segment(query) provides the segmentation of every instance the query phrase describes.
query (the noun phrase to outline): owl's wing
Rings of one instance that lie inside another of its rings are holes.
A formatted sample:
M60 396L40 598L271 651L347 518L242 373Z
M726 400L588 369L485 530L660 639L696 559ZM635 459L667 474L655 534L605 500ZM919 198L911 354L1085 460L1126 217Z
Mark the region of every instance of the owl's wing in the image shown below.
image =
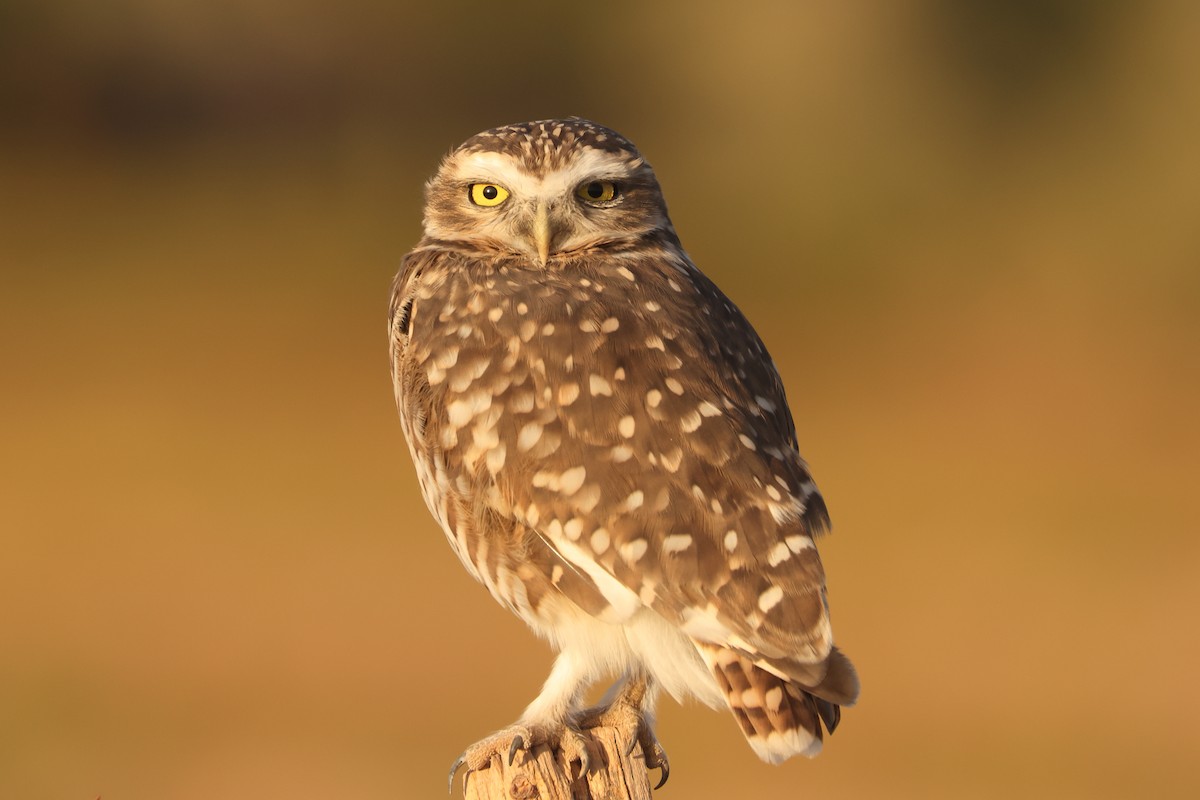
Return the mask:
M779 377L758 335L728 299L687 261L674 266L628 260L613 265L587 264L528 289L512 299L513 317L493 321L507 345L513 377L492 402L503 401L508 412L497 420L496 440L505 450L495 476L493 507L531 527L582 576L592 579L610 601L609 616L633 613L645 604L674 621L695 639L728 647L807 685L819 684L832 648L823 570L812 537L829 523L825 505L796 447L794 428Z

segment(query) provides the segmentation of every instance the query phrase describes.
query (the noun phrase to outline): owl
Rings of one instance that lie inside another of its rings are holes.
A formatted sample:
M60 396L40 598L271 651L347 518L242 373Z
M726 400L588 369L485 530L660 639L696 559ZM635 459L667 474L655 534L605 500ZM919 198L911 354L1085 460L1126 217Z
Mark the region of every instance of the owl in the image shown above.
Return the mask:
M666 781L670 764L651 727L659 692L729 709L755 753L768 763L816 753L860 690L852 663L834 646L823 569L813 538L829 525L826 506L801 455L782 383L764 344L738 308L690 261L677 236L655 173L628 139L591 121L573 118L508 125L477 134L449 153L427 185L422 238L404 260L392 288L389 330L392 373L399 413L425 502L466 570L559 653L543 689L516 723L466 749L450 771L484 769L497 754L511 764L517 753L547 743L574 769L588 770L585 728L613 725ZM585 690L607 676L617 681L598 707L584 708Z

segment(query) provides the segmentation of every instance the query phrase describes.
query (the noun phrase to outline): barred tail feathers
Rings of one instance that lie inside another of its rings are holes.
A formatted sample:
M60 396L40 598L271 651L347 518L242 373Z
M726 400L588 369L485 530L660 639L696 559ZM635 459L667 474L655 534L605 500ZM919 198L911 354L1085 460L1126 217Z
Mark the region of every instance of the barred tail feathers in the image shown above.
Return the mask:
M848 659L835 650L831 653L827 675L815 686L805 686L758 665L735 651L708 643L697 643L698 649L712 671L741 730L751 747L760 758L769 763L779 763L795 755L813 758L821 752L824 732L832 733L841 718L839 702L852 703L858 692L857 678Z

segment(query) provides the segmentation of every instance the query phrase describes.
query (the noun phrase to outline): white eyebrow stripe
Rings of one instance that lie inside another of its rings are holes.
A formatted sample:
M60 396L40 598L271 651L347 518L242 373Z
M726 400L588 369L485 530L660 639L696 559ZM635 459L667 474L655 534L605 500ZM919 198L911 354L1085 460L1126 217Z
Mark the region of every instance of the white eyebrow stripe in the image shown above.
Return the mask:
M590 148L586 148L576 156L565 170L559 170L548 175L542 187L545 196L557 196L567 192L573 192L577 186L587 180L600 178L617 180L629 177L630 171L624 160L616 155Z
M461 181L493 182L503 186L521 199L528 200L540 198L553 199L574 191L579 184L591 179L621 180L629 177L630 169L625 160L617 155L590 148L583 148L566 168L553 171L543 179L538 178L521 167L513 157L491 152L473 153L464 158L454 172Z
M455 176L465 182L490 182L498 184L517 194L528 196L530 189L539 183L535 177L519 167L515 161L495 153L473 153L460 163L455 170Z

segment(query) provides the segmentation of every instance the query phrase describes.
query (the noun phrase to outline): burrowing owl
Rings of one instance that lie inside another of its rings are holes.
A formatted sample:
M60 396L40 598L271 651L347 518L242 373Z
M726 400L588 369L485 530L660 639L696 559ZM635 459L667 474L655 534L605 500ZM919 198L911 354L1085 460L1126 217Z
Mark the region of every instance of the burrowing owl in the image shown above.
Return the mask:
M517 751L546 741L588 769L580 728L597 724L618 725L666 777L667 761L650 728L657 690L730 709L755 752L769 763L816 752L859 690L853 666L833 645L823 570L813 539L828 523L827 509L800 454L780 378L759 336L732 302L692 264L680 245L654 172L628 139L591 121L568 119L510 125L479 133L451 152L427 185L423 238L403 262L391 296L390 345L396 400L425 500L467 571L560 652L543 690L515 724L467 749L454 767L483 768L497 752L510 760ZM600 709L580 708L589 684L611 673L621 679Z

